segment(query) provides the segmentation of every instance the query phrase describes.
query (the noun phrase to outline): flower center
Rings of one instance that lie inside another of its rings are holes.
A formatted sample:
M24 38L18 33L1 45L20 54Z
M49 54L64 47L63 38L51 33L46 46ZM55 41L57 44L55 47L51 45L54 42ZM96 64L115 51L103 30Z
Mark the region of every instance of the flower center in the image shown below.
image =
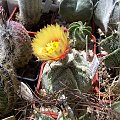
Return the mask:
M46 51L49 53L53 53L58 47L59 46L59 42L53 41L49 42L51 43L47 43L46 47Z

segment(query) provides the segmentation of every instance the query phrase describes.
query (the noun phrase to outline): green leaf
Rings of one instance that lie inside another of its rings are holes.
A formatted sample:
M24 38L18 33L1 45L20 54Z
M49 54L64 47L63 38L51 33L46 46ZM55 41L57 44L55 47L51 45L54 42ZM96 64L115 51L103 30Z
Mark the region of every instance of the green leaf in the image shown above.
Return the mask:
M117 101L119 102L114 102L116 103L112 104L112 108L115 108L113 109L119 113L120 113L120 101Z
M74 26L79 26L81 25L77 22L74 22L69 25L69 29Z

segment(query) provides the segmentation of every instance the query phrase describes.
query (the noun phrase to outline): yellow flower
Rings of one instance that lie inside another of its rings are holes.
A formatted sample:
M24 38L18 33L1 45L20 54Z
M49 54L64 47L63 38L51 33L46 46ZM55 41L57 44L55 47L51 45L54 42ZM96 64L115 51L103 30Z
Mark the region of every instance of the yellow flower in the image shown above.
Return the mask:
M55 61L60 60L64 58L65 58L66 55L69 50L69 42L67 38L67 33L64 32L63 27L61 27L58 24L54 25L49 25L41 30L39 33L38 31L34 39L33 40L32 44L33 52L39 59L45 61L50 60Z

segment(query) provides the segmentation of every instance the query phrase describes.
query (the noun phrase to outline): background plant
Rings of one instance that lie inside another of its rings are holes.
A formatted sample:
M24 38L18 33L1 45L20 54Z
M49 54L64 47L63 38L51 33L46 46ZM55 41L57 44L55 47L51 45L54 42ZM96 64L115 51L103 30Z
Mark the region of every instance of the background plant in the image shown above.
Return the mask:
M41 14L42 4L42 0L30 0L32 1L28 0L18 0L19 12L18 18L27 29L32 27L33 26L37 25L40 20L41 15L42 13Z
M86 39L89 44L91 39L92 34L91 31L92 33L92 28L91 27L86 25L87 24L84 24L80 21L77 22L74 22L70 24L68 29L69 33L69 36L71 39L72 44L71 42L72 47L78 50L85 50L86 43Z
M84 22L88 22L86 23L89 24L92 22L90 21L95 22L96 25L102 29L102 31L106 32L110 31L115 28L116 24L120 19L120 1L118 0L68 0L70 1L63 0L60 5L59 10L60 14L67 20L65 21L72 22L76 22L80 20L81 21L84 23ZM92 18L94 19L91 19Z

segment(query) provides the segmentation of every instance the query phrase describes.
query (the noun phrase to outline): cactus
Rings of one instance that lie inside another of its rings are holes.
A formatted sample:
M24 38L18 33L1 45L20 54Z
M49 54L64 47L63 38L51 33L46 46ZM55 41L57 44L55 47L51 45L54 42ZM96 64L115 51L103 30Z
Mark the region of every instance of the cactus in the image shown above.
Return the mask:
M60 13L67 21L72 22L79 21L79 20L83 22L90 22L91 16L92 18L93 10L93 2L90 0L62 0L60 4L59 11Z
M4 11L1 7L0 10L0 16L1 20L0 31L0 84L1 82L0 91L0 118L2 117L9 112L11 112L11 110L13 110L15 104L18 97L17 95L19 91L20 83L16 78L15 69L24 65L28 62L31 57L31 43L30 38L25 29L22 25L16 22L12 21L6 21L6 16ZM4 98L2 97L3 95L4 97Z
M29 29L33 26L37 25L40 20L41 14L42 4L42 0L18 0L19 9L19 13L18 18L23 24L27 29Z
M90 78L91 74L88 63L80 54L80 53L75 50L72 50L72 52L68 54L68 56L64 59L60 61L54 62L50 64L48 63L45 65L42 76L42 82L43 86L49 94L50 93L57 92L65 88L65 87L71 89L77 89L80 93L83 92L88 92L90 90L91 86L91 80Z
M87 37L88 39L88 43L91 39L91 37L92 33L91 35L92 28L91 27L86 25L87 24L84 24L80 21L76 22L74 22L69 25L69 34L72 39L72 46L76 48L78 50L83 50L85 48L86 42L86 36L89 36Z
M98 0L98 1L95 7L94 12L94 20L97 26L99 26L102 31L108 32L108 25L110 18L110 16L114 7L114 4L115 0Z
M8 62L1 65L0 66L0 78L1 76L0 84L1 82L0 87L0 118L3 117L9 113L13 110L14 106L15 105L17 100L18 100L18 97L16 93L20 92L19 91L20 82L16 79L16 77L12 63L9 61L5 61Z
M26 64L27 64L31 57L32 52L31 45L31 40L25 28L19 23L12 21L8 21L6 25L7 25L6 28L1 26L0 27L0 58L1 56L0 61L0 63L4 62L4 59L8 58L11 59L12 62L14 67L16 68L24 66Z
M109 53L107 54L109 55L105 56L104 60L105 64L108 68L113 67L119 67L120 65L120 56L119 58L120 54L120 24L118 24L118 28L116 32L117 33L114 33L101 41L100 43L100 47L101 45L105 51Z
M119 48L115 50L111 53L106 56L104 60L105 62L106 67L110 68L111 67L120 67L120 48Z
M104 39L100 42L100 46L104 48L103 49L107 52L110 53L119 48L120 48L120 36L116 33L113 34L108 37Z

